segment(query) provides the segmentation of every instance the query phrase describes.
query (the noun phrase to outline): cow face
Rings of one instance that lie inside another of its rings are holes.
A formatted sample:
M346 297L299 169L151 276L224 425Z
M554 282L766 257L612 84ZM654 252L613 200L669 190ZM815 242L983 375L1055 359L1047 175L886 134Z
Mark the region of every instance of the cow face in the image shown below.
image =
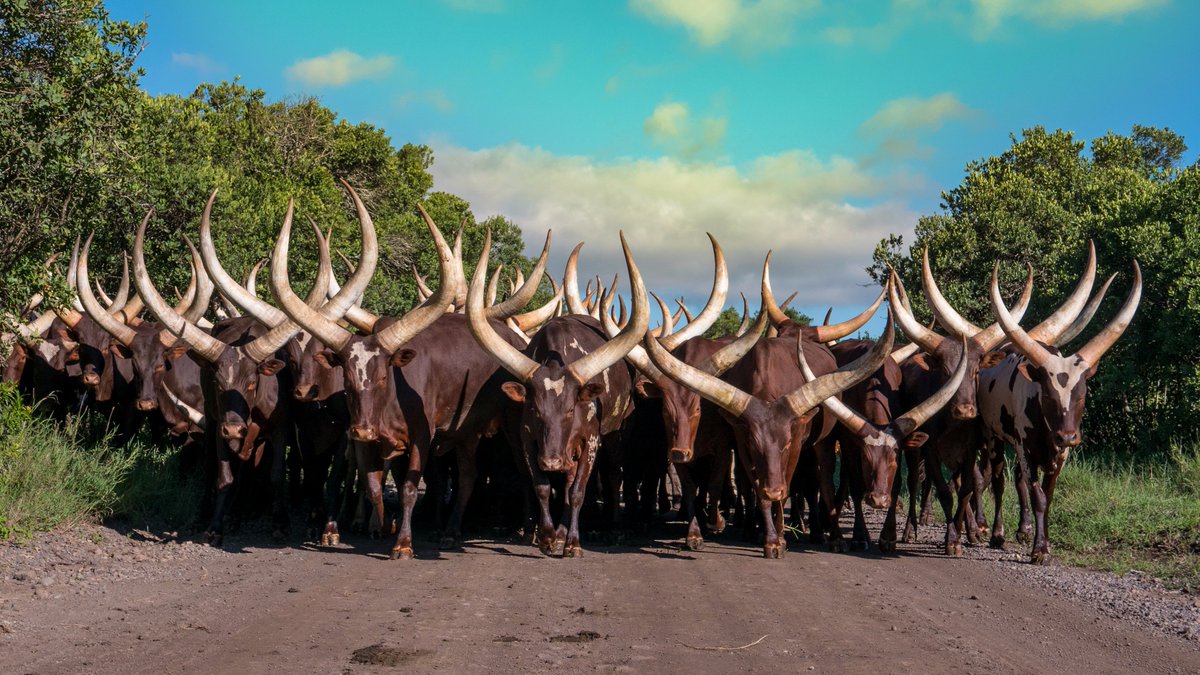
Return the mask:
M743 458L751 470L752 476L759 489L759 498L771 501L785 500L789 490L788 471L793 458L797 457L802 443L809 435L812 421L819 409L814 409L801 416L796 416L784 400L777 400L769 404L756 397L738 419L730 419L739 438L737 447L748 456Z
M285 346L288 356L288 365L293 381L293 396L296 400L305 402L322 401L343 390L343 369L339 366L327 367L317 360L316 355L323 351L327 351L321 343L306 332L298 335ZM334 353L329 352L328 361Z
M228 339L234 331L221 330L225 335L214 335L232 346L223 351L215 362L203 364L210 369L214 388L215 417L219 422L218 432L230 450L243 459L248 458L253 445L242 442L247 439L253 423L252 416L254 410L271 411L277 403L278 387L276 377L285 365L279 358L269 358L260 363L246 353L240 345L253 341L262 328L246 319L235 319L235 326L241 329L235 340Z
M1050 440L1059 453L1082 444L1081 423L1086 403L1087 381L1094 372L1090 365L1078 355L1062 356L1056 349L1048 348L1052 355L1042 366L1035 365L1021 357L1009 356L1021 360L1013 366L1021 375L1037 386L1038 394L1034 400L1027 405L1025 413L1033 421L1040 420L1050 435Z
M661 398L663 403L662 408L662 418L669 445L669 460L678 463L689 462L693 457L695 440L699 428L702 398L694 391L668 378L661 378L657 381L639 379L635 385L636 392L643 398Z
M923 356L928 367L938 374L936 381L940 383L949 381L954 375L961 359L967 358L967 371L961 383L947 407L950 418L955 421L967 421L977 418L977 389L978 373L985 354L976 340L966 340L967 347L965 353L962 345L958 340L946 339L941 341L935 353Z
M131 363L132 377L136 392L135 406L138 410L146 412L160 408L162 395L163 379L169 362L177 359L187 352L187 344L181 342L166 347L159 338L161 327L156 324L144 323L135 326L136 337L129 346L113 341L109 348L114 358L127 360Z
M593 462L600 443L600 407L598 398L606 391L604 385L592 382L580 386L561 363L551 362L537 369L527 384L509 382L502 385L502 390L511 400L522 404L521 434L524 442L536 446L540 469L549 472L573 472L584 451Z
M407 448L409 438L407 426L399 404L395 370L409 363L416 354L412 349L402 349L392 353L384 349L378 342L375 335L355 336L340 350L322 349L314 354L314 359L323 369L331 370L341 368L350 416L350 433L353 440L362 442L383 441L393 452Z
M111 335L91 318L85 315L69 334L62 337L77 342L75 359L80 369L80 380L96 401L107 401L111 392L111 385L113 358L110 349L112 342Z

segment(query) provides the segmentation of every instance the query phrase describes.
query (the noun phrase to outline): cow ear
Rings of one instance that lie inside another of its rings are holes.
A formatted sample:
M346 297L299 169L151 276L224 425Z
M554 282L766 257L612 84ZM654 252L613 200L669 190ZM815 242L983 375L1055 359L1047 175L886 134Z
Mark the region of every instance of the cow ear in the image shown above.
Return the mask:
M406 348L397 351L391 356L390 361L391 366L398 368L402 368L412 361L416 355L416 351L411 349Z
M590 383L580 387L578 398L579 402L588 402L600 396L604 391L603 386L598 383Z
M502 391L513 401L519 403L523 403L525 399L525 388L522 384L515 382L506 382L501 385Z
M272 358L259 364L258 369L258 374L266 376L273 376L283 369L285 364L279 359Z
M1016 367L1023 377L1034 383L1035 379L1031 369L1031 365L1027 361L1023 361Z
M188 344L186 342L180 341L170 347L165 353L165 357L169 360L175 360L181 357L188 352L189 348Z
M326 368L332 369L342 365L340 358L337 353L327 349L323 349L313 354L313 359L320 365Z
M1007 355L1003 352L999 351L993 351L985 354L981 359L980 364L980 368L985 369L989 369L995 367L1005 359Z
M645 398L660 398L663 396L662 391L657 384L647 379L641 378L635 384L635 389L640 397Z
M929 435L925 432L917 431L907 436L904 441L904 447L911 449L921 448L929 439Z
M74 330L64 327L60 327L57 331L57 335L60 341L64 343L78 343L79 340L78 335Z
M65 360L66 363L77 363L80 359L80 352L77 344L73 347L66 353Z
M126 359L131 358L132 354L128 347L118 342L111 342L109 348L109 350L112 355L119 358Z

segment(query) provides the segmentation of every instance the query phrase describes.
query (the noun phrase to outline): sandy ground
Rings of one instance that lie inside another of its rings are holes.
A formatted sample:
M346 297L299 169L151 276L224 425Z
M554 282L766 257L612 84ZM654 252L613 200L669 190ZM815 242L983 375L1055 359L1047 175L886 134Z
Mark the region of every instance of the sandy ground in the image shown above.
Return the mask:
M21 546L0 546L0 673L267 672L362 673L395 671L542 672L564 668L627 672L1087 672L1200 672L1200 601L1140 578L1024 564L1021 553L969 549L962 560L940 555L937 528L923 528L921 541L885 558L875 553L837 554L794 542L784 559L770 562L731 533L697 553L680 549L681 526L675 523L627 547L588 546L582 560L549 559L516 542L475 539L461 552L438 552L433 544L419 541L416 560L388 561L389 542L351 538L353 550L320 550L298 542L274 547L262 533L246 532L229 537L224 551L143 531L86 525L43 536Z

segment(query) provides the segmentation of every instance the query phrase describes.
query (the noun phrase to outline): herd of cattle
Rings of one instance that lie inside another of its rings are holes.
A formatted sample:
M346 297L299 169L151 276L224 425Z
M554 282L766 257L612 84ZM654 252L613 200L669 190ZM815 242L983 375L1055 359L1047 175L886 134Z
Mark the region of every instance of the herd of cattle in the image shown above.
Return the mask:
M712 239L716 273L707 305L683 324L656 295L663 322L651 330L648 292L622 234L632 304L597 279L580 298L576 246L550 302L526 312L545 275L550 237L528 279L517 277L506 299L496 302L499 269L488 278L490 233L469 284L463 270L461 235L449 244L427 213L420 211L439 252L440 282L433 291L417 276L421 304L400 317L378 317L358 304L377 267L378 239L366 206L347 184L361 227L361 256L343 285L333 278L328 237L315 225L319 274L306 298L295 296L287 275L293 211L290 204L269 263L273 305L255 295L255 268L240 284L223 268L213 244L210 219L216 191L202 211L198 251L190 240L192 281L173 306L146 273L144 241L149 212L136 233L131 290L127 265L119 291L110 298L89 277L90 239L73 253L67 281L77 294L73 306L35 314L38 298L31 299L3 375L32 399L63 412L84 405L106 413L128 433L144 422L163 428L203 458L210 494L206 502L207 540L219 545L225 524L251 492L267 493L277 534L287 527L286 475L303 488L313 536L337 546L339 505L356 499L373 534L395 531L394 558L412 557L412 516L422 478L435 458L453 458L453 507L441 524L444 548L461 544L463 520L485 453L506 453L515 464L533 540L546 555L581 556L580 515L583 508L597 530L650 518L666 476L677 476L688 548L700 549L704 530L720 533L733 510L761 535L764 557L779 558L785 552L785 503L790 499L792 524L838 551L846 545L837 519L848 494L855 513L849 546L865 550L870 540L862 505L887 511L877 547L884 552L896 549L901 459L907 467L908 509L902 539L911 542L921 521L916 505L933 490L946 516L945 553L960 556L962 535L973 542L990 534L978 497L990 481L995 509L989 543L1004 546L1002 510L1006 444L1015 448L1020 541L1032 540L1034 562L1049 555L1048 519L1057 477L1080 436L1087 381L1131 320L1140 299L1141 273L1134 260L1131 291L1114 318L1073 355L1056 349L1079 335L1097 310L1113 276L1093 295L1096 266L1093 248L1078 286L1054 312L1030 330L1019 324L1032 293L1033 268L1013 309L1005 307L994 270L989 294L996 322L983 329L966 320L941 296L925 253L922 288L943 334L914 320L905 290L894 273L870 308L844 323L811 327L792 322L771 293L768 253L762 274L761 309L752 324L748 307L736 336L703 338L725 306L729 275L720 245ZM887 325L879 340L846 339L869 321L886 298ZM386 515L382 489L389 469L399 492L399 518ZM893 321L910 343L893 349ZM218 307L215 324L204 316Z

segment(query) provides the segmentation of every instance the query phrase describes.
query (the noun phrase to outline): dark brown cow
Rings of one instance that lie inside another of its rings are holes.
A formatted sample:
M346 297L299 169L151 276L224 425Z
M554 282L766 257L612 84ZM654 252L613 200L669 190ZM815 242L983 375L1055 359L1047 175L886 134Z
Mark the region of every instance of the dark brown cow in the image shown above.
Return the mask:
M586 487L598 453L602 450L615 460L620 450L620 432L633 406L631 373L622 360L647 330L649 316L645 287L622 233L621 240L632 287L633 317L625 329L610 341L596 319L574 315L552 319L537 333L523 351L503 339L485 319L484 287L490 244L490 231L468 292L467 313L475 340L518 380L505 383L502 388L507 397L522 406L519 431L507 429L511 441L519 436L525 467L532 479L539 506L538 546L548 556L562 543L565 558L583 555L579 535L579 512L583 505ZM561 494L569 508L569 525L556 528L551 511L552 487L548 472L565 476L565 487Z
M1005 441L1012 445L1032 499L1035 519L1031 558L1033 562L1045 562L1051 551L1048 532L1049 512L1058 476L1072 449L1082 442L1081 424L1086 401L1087 380L1095 375L1101 358L1121 336L1133 318L1140 300L1142 281L1140 267L1135 259L1133 265L1133 283L1126 300L1117 314L1101 331L1073 355L1063 355L1049 343L1041 341L1022 329L1004 305L998 289L998 264L994 267L990 295L993 310L1012 346L997 353L980 373L979 401L987 443L992 446ZM1038 481L1038 471L1045 472L1042 481Z
M643 343L651 359L660 370L722 408L725 418L734 428L739 459L753 483L765 529L764 558L780 558L787 548L783 538L783 506L802 449L827 440L835 422L831 416L818 417L820 401L839 393L876 370L891 350L891 330L866 357L837 371L833 356L824 345L806 341L799 342L799 348L806 350L807 361L823 374L812 382L804 383L797 362L798 336L759 341L750 352L727 372L723 380L679 361L648 336ZM834 513L832 486L824 486L822 498L829 513ZM836 525L830 528L832 539L840 545L840 533ZM814 534L819 531L819 521L814 513Z

